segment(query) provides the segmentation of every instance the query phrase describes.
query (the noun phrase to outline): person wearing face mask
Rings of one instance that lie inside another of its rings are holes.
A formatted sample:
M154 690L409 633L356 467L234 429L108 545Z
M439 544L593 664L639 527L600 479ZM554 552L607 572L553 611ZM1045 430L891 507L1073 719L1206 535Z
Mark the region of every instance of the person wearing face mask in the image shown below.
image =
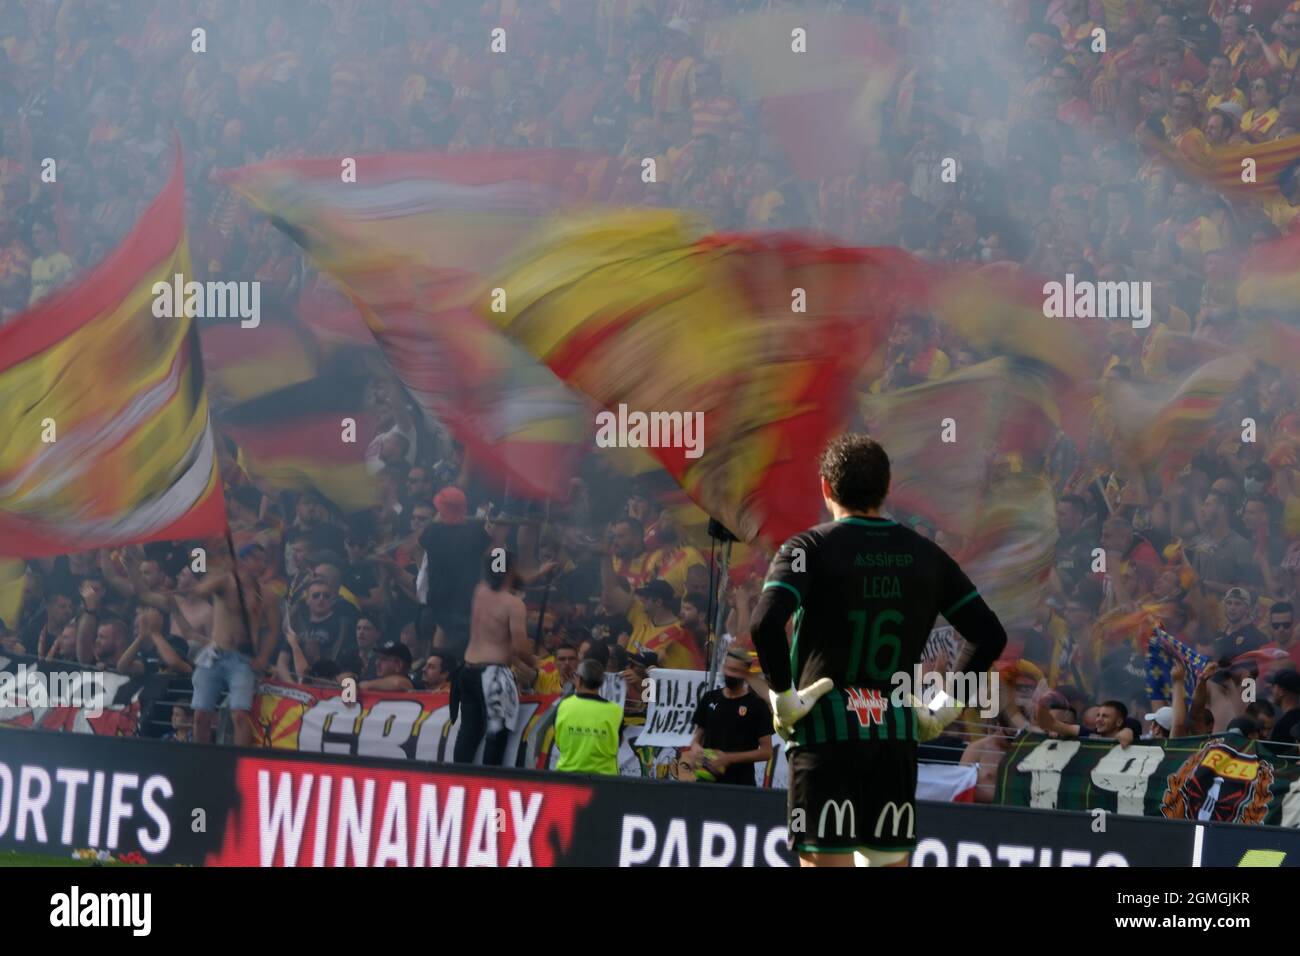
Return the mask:
M685 760L693 766L703 766L712 773L719 783L756 787L754 764L770 760L773 754L771 738L773 731L772 715L766 702L749 685L750 658L744 651L729 651L723 664L724 686L701 696L693 720L695 732Z

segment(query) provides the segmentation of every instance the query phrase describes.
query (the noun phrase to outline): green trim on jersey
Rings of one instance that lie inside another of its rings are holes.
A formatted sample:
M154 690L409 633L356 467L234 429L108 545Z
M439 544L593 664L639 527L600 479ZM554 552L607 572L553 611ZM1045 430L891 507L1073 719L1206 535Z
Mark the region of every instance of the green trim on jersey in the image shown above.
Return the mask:
M911 853L915 851L915 847L909 846L886 846L862 844L857 844L849 846L823 846L808 844L796 844L795 848L796 852L807 853L843 854L856 852L862 850L869 850L877 852L898 852Z
M898 523L892 519L880 518L871 518L856 516L845 516L841 518L835 519L836 523L843 523L859 525L870 527L882 527L895 525Z
M886 706L878 721L860 722L855 714L850 721L849 696L842 690L836 687L821 698L806 717L795 725L795 733L786 748L832 742L861 741L918 742L918 722L914 708L907 706L894 706L890 699L892 691L882 691Z
M764 584L762 590L766 590L770 588L779 587L784 588L796 596L797 603L797 609L802 606L802 597L798 591L791 585L785 582L779 581L772 581Z
M944 617L948 618L952 613L980 595L977 589L971 592L956 602L947 610L942 612Z
M790 650L790 666L792 678L792 686L797 690L799 686L800 672L797 661L800 630L804 615L804 609L800 607L794 613L791 645ZM808 715L796 724L790 741L787 741L787 748L807 743L805 729L808 725Z
M797 688L800 675L797 663L798 645L800 633L800 629L804 615L804 608L798 608L795 613L793 620L792 638L790 652L790 662L793 685Z

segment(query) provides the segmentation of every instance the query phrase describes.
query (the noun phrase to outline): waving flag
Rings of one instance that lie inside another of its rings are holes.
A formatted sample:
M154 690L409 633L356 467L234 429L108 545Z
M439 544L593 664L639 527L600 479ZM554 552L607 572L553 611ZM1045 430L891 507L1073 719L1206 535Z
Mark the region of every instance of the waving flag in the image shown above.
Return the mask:
M367 443L376 431L377 415L365 407L364 395L370 376L338 367L337 362L317 377L285 387L224 411L216 418L219 431L234 440L242 452L242 461L251 477L267 487L297 490L314 489L349 512L379 504L379 490L366 465ZM345 441L345 419L352 421L351 441Z
M521 151L489 154L411 154L359 157L356 183L342 183L339 160L276 161L227 172L228 182L267 215L345 288L404 386L429 418L442 423L467 449L472 465L499 481L509 482L512 495L566 498L577 460L588 448L592 407L473 312L471 305L490 289L484 277L522 241L543 216L573 194L582 154Z
M1106 380L1104 394L1117 445L1138 465L1145 468L1159 467L1164 474L1174 473L1188 462L1202 447L1212 434L1218 414L1225 400L1250 370L1251 360L1245 353L1233 353L1212 360L1199 367L1181 381L1173 384L1142 385L1118 379Z
M1189 645L1175 638L1160 627L1155 627L1148 642L1146 668L1146 696L1152 701L1172 701L1172 669L1175 663L1183 664L1185 671L1185 685L1188 701L1190 701L1201 672L1210 661Z
M602 212L558 220L500 271L490 285L509 291L509 309L499 313L482 304L480 314L493 321L570 384L618 415L619 438L637 444L632 415L664 416L663 421L703 422L700 447L648 437L655 455L698 504L746 541L760 534L776 540L814 523L821 511L814 462L825 441L849 422L853 384L883 336L889 250L851 250L784 236L703 236L700 221L673 211Z
M868 432L888 450L894 477L889 495L890 507L924 516L939 529L962 535L971 533L991 463L991 453L999 426L1001 398L1005 395L1009 362L1000 358L961 370L939 380L865 398L863 412ZM954 415L955 441L945 441L940 434L944 421Z
M1281 238L1254 246L1244 258L1238 279L1237 302L1242 311L1255 312L1266 311L1292 313L1300 308L1300 233L1289 233Z
M153 314L153 285L190 272L185 238L183 170L178 146L171 178L121 245L100 266L75 285L45 300L0 328L0 553L36 557L149 540L169 540L220 533L226 523L195 326L185 315L159 318Z
M1230 348L1210 339L1200 338L1188 333L1172 331L1168 326L1159 325L1152 328L1142 345L1141 363L1148 379L1158 381L1180 380L1196 368L1214 359L1229 354Z
M928 299L936 318L978 352L1032 359L1070 379L1091 379L1099 375L1106 354L1104 324L1044 316L1046 278L1026 272L1013 263L997 263L974 268L928 266Z
M999 454L1018 454L1023 458L1042 457L1053 435L1051 397L1037 364L1001 357L953 372L941 379L865 398L862 406L868 432L889 451L894 476L889 498L890 506L925 517L938 529L964 536L974 532L982 498ZM943 439L944 421L951 419L951 440Z
M1100 323L1047 317L1043 315L1044 279L1023 272L1016 265L999 263L975 268L919 267L923 288L916 290L917 277L910 279L911 292L929 307L938 323L979 354L1029 360L1052 373L1047 380L1044 411L1080 447L1086 447L1088 435L1088 410L1106 355L1104 332Z
M292 322L263 322L256 327L246 328L235 322L224 322L209 325L201 330L204 364L212 400L218 408L251 400L288 385L310 380L319 372L320 350L305 329Z
M1300 134L1262 143L1210 147L1203 139L1189 138L1187 143L1196 143L1192 149L1181 149L1166 141L1147 143L1185 173L1199 178L1217 190L1262 202L1278 201L1282 198L1277 184L1286 170L1300 160ZM1255 176L1252 182L1243 182L1243 163L1246 159L1254 163Z
M1000 477L988 490L979 505L975 529L958 556L961 564L986 601L1008 628L1032 626L1053 565L1058 534L1055 521L1055 496L1049 483L1041 477L1028 474L1008 474Z

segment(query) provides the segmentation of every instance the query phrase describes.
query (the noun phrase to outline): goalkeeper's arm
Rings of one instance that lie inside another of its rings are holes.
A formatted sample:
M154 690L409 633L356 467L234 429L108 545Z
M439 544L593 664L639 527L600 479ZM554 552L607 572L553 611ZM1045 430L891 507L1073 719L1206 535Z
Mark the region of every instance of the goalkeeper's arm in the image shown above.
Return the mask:
M1007 634L998 617L980 596L976 596L951 614L947 619L964 641L962 650L951 670L959 673L968 671L977 674L987 671L1001 655L1007 643Z
M977 675L988 670L1001 654L1007 642L1007 636L1001 623L982 597L977 596L949 615L948 620L963 638L964 644L956 662L950 670L955 673L971 672ZM943 693L926 708L915 696L911 698L912 706L917 707L918 729L922 742L934 739L955 720L964 708L975 702L952 699Z
M769 686L769 702L773 712L774 728L788 740L795 724L810 711L818 699L833 688L833 681L827 676L804 688L794 688L786 634L786 624L798 606L799 600L793 589L786 586L769 584L761 594L751 630L752 639Z
M778 694L790 689L793 681L786 630L787 623L797 609L799 601L795 594L787 587L766 587L761 593L752 619L751 636L760 664L771 690Z

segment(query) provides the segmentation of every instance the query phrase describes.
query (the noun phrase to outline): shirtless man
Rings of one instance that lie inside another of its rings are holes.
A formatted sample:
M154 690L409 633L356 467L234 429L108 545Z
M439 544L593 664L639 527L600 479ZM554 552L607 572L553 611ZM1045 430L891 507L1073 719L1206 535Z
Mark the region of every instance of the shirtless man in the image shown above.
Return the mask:
M513 592L518 583L515 555L503 549L492 548L483 560L484 576L474 591L470 621L470 641L453 692L451 711L453 719L461 712L454 754L456 763L472 763L480 741L484 741L483 765L503 765L507 741L514 727L519 702L512 665L517 659L530 670L536 667L525 625L526 615L524 601Z
M1251 676L1246 668L1234 668L1226 661L1208 663L1197 677L1190 707L1191 717L1198 729L1191 732L1212 733L1224 733L1229 723L1234 719L1245 714L1246 702L1243 688L1246 676Z
M211 601L193 597L184 591L197 583L197 578L187 564L178 575L178 588L174 596L176 612L171 619L171 636L184 638L190 641L192 652L211 638L212 612Z
M212 605L208 598L196 597L191 593L198 580L189 565L183 567L177 577L175 588L158 562L148 559L142 547L136 544L125 549L122 565L126 572L126 578L120 577L106 552L102 559L102 567L106 579L113 587L126 594L133 594L141 603L157 608L169 615L170 625L169 636L187 639L192 652L211 638Z
M197 598L213 596L211 641L196 656L193 677L194 740L211 743L216 712L223 690L228 691L228 703L234 727L234 741L237 746L253 746L255 729L251 714L257 675L265 670L268 658L278 644L279 620L274 601L265 601L255 574L241 563L238 572L243 594L242 601L228 557L217 565L189 592ZM246 609L250 628L242 617Z

